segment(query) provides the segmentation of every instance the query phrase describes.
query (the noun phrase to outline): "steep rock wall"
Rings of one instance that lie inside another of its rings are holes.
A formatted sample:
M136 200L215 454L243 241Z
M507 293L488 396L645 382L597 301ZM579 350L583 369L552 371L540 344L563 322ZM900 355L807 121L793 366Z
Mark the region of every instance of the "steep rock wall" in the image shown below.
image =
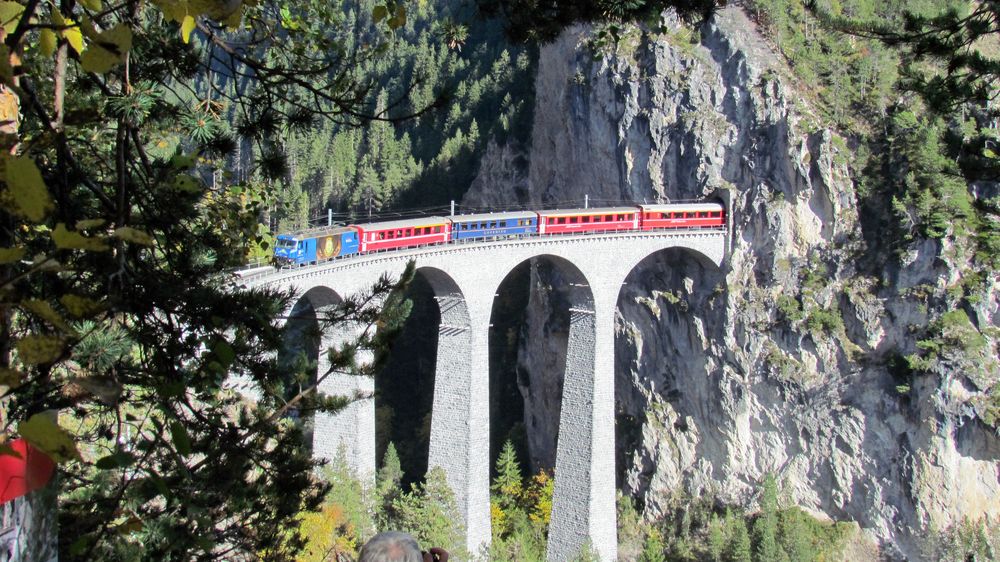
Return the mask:
M670 32L658 35L628 29L615 49L597 61L588 47L591 31L577 27L541 50L536 86L536 112L526 172L521 164L522 148L493 148L502 157L486 164L467 200L544 203L591 200L644 201L720 198L731 208L732 235L727 262L719 272L689 253L665 252L650 257L631 273L619 299L616 369L621 485L655 516L676 492L717 494L724 501L753 505L755 486L768 471L777 474L791 500L820 515L857 521L877 539L891 558L920 558L923 535L969 517L1000 516L1000 437L975 414L998 371L992 341L973 359L956 357L934 373L899 384L900 357L915 352L917 336L948 287L955 285L962 256L936 241L913 245L900 268L860 272L858 258L869 251L862 239L847 144L812 112L789 73L739 8L726 8L694 35L665 15ZM519 355L533 388L558 389L559 370L543 337L533 337ZM970 314L981 330L999 324L996 275ZM541 333L552 312L548 299L533 294L528 333ZM532 412L528 404L525 418L552 419L549 413ZM534 459L550 458L535 442Z

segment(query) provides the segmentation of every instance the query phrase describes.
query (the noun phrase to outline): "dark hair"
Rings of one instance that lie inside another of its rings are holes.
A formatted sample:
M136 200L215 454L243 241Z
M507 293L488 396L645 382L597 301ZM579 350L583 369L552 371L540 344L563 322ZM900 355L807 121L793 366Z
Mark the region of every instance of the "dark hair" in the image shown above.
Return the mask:
M359 562L422 562L423 558L418 544L412 536L406 533L394 531L388 531L377 534L365 544L360 553Z

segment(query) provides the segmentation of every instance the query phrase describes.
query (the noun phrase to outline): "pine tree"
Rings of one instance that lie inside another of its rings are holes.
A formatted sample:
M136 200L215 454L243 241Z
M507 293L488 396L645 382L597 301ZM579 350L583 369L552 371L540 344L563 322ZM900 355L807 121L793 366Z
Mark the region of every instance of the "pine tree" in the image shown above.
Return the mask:
M465 559L463 544L464 530L453 493L448 485L445 473L440 467L435 467L428 472L424 486L414 486L411 491L399 497L393 504L393 517L387 522L388 526L411 533L422 545L443 547L456 559Z
M639 558L639 562L666 562L665 547L661 533L658 529L652 528L649 532L646 537L643 545L643 549Z
M786 551L789 562L810 562L817 559L818 553L808 526L806 522L807 515L798 508L794 507L784 511L780 518L780 539L783 550Z
M730 522L731 529L729 534L730 538L728 554L727 558L729 562L752 562L752 550L750 536L744 519L740 516L732 516L727 513L727 518Z
M780 546L777 541L778 520L777 507L777 484L773 474L767 474L764 480L761 501L761 512L754 524L754 533L757 545L756 551L758 560L777 561L779 557Z
M721 562L724 554L727 540L725 524L719 519L717 515L713 514L708 526L707 535L707 545L710 557L715 562Z
M491 487L492 491L504 502L514 505L520 502L523 491L523 481L519 462L512 442L508 439L504 444L496 464L497 475Z

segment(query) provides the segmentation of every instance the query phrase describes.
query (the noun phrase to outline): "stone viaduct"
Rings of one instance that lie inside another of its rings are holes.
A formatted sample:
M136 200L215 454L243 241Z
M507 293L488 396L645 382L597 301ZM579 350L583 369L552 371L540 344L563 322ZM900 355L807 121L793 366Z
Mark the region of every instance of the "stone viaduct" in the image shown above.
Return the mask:
M588 542L606 562L617 558L616 518L614 384L615 311L620 289L629 273L645 258L668 248L686 248L702 260L721 266L727 244L723 230L699 230L545 236L496 241L440 245L348 258L300 269L273 271L244 280L245 285L295 289L300 304L319 310L368 287L381 275L399 276L410 259L432 287L441 315L434 385L428 467L443 467L465 523L467 547L474 554L491 542L490 509L489 329L494 298L507 276L519 265L533 258L550 259L569 281L570 326L556 454L555 483L547 559L551 561L572 560ZM375 478L375 399L358 400L337 416L318 416L314 421L313 454L330 459L339 449L347 451L349 463L366 479ZM345 375L327 377L321 389L328 394L372 394L373 380ZM323 333L321 349L327 348L338 336ZM324 371L325 354L319 353L320 372Z

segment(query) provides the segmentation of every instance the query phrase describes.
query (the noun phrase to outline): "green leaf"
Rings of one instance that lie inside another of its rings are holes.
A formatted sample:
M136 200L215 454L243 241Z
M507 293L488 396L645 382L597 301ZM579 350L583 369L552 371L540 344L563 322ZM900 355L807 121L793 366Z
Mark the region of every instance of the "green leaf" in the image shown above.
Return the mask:
M81 65L86 71L104 75L120 63L124 62L125 56L132 46L132 31L130 27L122 22L114 27L98 34L96 40L92 42L80 56Z
M120 227L114 231L113 236L119 239L136 244L147 246L152 246L154 243L154 239L148 233L131 227Z
M104 219L85 219L77 222L75 229L81 231L99 227L104 225L107 221Z
M58 223L50 235L58 248L63 249L78 249L92 251L106 251L110 249L106 237L101 236L90 237L86 237L77 232L68 230L64 223Z
M402 27L406 24L406 11L403 5L397 6L395 15L390 19L389 19L387 23L390 29L394 30L398 29Z
M38 168L31 158L22 156L5 157L4 179L9 189L20 214L35 222L41 222L53 208L52 200Z
M54 416L44 413L40 413L32 416L18 425L18 433L27 441L59 463L81 458L73 437L56 423Z
M185 428L179 421L175 421L170 424L170 430L173 442L178 453L183 456L187 456L191 454L191 441Z
M0 248L0 265L14 263L21 260L25 253L25 248Z
M195 193L200 193L203 189L202 183L196 178L187 174L180 174L175 179L173 184L174 188L184 192Z
M24 11L24 6L16 2L8 1L0 1L0 27L1 25L8 35L14 32L20 20L21 16Z
M383 5L376 5L372 11L372 18L375 24L380 22L387 17L389 13L387 7Z
M68 334L75 337L77 333L47 301L33 299L21 302L22 307L31 312Z
M110 377L94 376L70 379L70 381L95 397L104 404L111 405L118 403L122 392L122 385L117 381Z
M6 368L0 368L0 386L5 386L11 389L17 388L22 382L24 378L24 374L17 370Z
M215 343L212 349L218 360L224 367L228 367L235 360L236 354L231 345L226 341L222 339L218 339Z
M57 45L57 38L55 32L50 29L41 29L39 33L39 48L44 57L51 57L55 52Z
M96 12L102 11L102 0L78 0L81 5L82 5L87 9Z
M29 335L19 340L15 346L21 361L27 364L46 364L54 362L61 356L65 346L64 339L55 336L39 335Z
M134 456L124 451L117 451L114 453L104 457L96 461L95 465L98 469L105 470L120 468L125 468L132 465L136 460Z
M64 294L59 300L69 313L77 318L83 318L91 316L104 309L103 304L88 298L72 294Z

